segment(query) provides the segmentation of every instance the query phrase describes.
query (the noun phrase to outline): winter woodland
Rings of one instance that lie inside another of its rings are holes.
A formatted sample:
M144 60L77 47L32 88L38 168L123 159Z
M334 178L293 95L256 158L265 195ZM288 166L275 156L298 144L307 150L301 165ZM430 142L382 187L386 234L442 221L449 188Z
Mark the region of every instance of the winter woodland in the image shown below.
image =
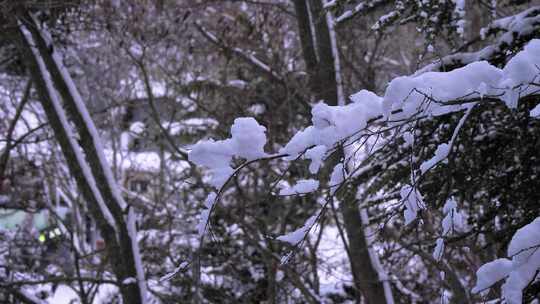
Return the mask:
M342 303L381 304L408 303L540 303L540 1L530 0L125 0L19 0L0 3L0 303L162 304L169 303Z

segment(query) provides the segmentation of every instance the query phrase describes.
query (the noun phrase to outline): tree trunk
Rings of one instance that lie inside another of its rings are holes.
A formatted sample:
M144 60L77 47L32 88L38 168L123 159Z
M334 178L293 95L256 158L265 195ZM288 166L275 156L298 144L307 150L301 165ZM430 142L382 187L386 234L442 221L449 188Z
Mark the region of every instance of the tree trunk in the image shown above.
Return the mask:
M310 88L313 92L316 101L324 101L330 105L337 105L337 92L336 73L334 67L334 59L332 51L331 39L326 17L322 5L321 0L296 0L294 1L303 55L306 66L306 70L309 76L309 82Z
M356 286L364 297L367 304L389 304L386 298L383 284L379 278L379 274L372 263L369 253L369 247L363 226L369 223L363 223L360 216L354 189L350 189L344 198L340 208L343 217L345 230L349 241L349 250L351 258L351 267L353 270L353 278Z
M336 80L336 72L329 28L321 0L294 0L302 49L311 88L316 100L323 100L329 105L338 105L338 84ZM362 221L355 196L357 189L350 189L348 194L344 195L340 211L344 221L345 230L349 243L349 256L355 287L368 304L389 304L385 296L384 288L377 271L371 261L364 231ZM334 161L329 161L329 173L335 165L342 157L344 152L338 152L341 154L332 156Z
M84 118L65 79L62 75L60 68L54 59L52 46L47 44L39 28L31 15L22 11L14 23L23 22L19 26L19 38L17 42L24 56L25 63L32 77L46 115L59 143L71 173L74 177L78 187L88 204L89 210L96 221L100 231L106 242L106 248L112 270L119 282L127 278L135 278L140 282L141 276L137 269L138 245L132 243L137 241L131 238L122 207L125 203L114 193L116 184L111 184L107 177L105 165L98 155L103 151L97 151L95 134L92 134L90 128ZM144 303L142 287L146 282L139 284L118 284L124 303ZM64 110L56 107L54 99L59 97L51 95L59 93L79 137L78 144L73 140ZM102 199L113 218L115 225L111 224L99 203ZM85 159L91 172L85 172L81 165L80 150L84 151ZM92 175L95 180L88 180L88 175ZM98 192L94 191L97 186Z
M316 48L319 61L317 67L318 76L321 87L321 96L320 98L330 105L338 105L338 84L336 80L336 73L334 61L334 56L332 50L332 46L329 28L325 12L322 5L322 0L310 0L309 5L311 20L314 26L316 41Z

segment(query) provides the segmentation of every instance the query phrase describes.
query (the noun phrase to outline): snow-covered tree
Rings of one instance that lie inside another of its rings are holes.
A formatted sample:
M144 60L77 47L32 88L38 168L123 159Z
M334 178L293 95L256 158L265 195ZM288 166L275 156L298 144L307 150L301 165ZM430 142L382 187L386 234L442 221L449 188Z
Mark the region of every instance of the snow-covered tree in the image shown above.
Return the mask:
M261 302L274 303L470 303L485 302L528 303L538 296L538 158L540 49L537 1L339 1L296 0L292 1L98 1L90 3L18 1L1 6L0 95L0 301L30 303L58 302L62 293L81 303Z

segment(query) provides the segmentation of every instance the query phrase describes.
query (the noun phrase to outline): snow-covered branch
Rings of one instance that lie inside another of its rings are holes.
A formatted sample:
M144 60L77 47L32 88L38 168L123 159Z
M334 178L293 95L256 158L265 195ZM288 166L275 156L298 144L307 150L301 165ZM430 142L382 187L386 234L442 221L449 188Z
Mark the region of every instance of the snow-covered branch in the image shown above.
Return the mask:
M370 131L374 125L384 126L390 129L406 125L417 120L423 120L464 111L448 142L437 149L434 157L420 166L420 176L448 157L449 153L466 121L472 114L474 108L485 100L490 102L495 100L512 110L517 108L520 101L527 97L538 96L539 91L535 85L540 73L540 40L532 40L501 69L486 62L475 62L449 72L429 72L396 78L390 82L383 98L364 90L351 96L353 103L342 106L329 106L324 103L316 104L312 110L312 125L296 133L275 155L287 161L295 160L302 156L311 160L310 173L316 174L330 152L341 146L346 147L358 142L366 142L366 138L375 138L381 133ZM189 156L194 163L208 168L211 175L210 183L221 192L226 183L235 172L230 165L235 156L251 161L266 159L269 155L263 150L266 143L265 129L252 118L240 118L235 121L231 130L232 137L226 140L218 141L209 140L201 141L194 146ZM412 222L420 210L427 208L416 184L417 180L412 180L413 185L404 187L401 192L402 199L406 201L405 216L406 223ZM277 238L296 246L303 240L321 213L321 211L307 220L299 229ZM335 169L329 181L330 188L340 187L354 177L355 166L345 168L342 163L340 169ZM305 193L318 189L320 184L315 180L300 180L294 187L281 191L284 195ZM199 225L199 233L203 235L218 195L212 195L207 203ZM443 235L448 234L450 225L457 215L454 207L445 207L446 218L443 222ZM444 249L444 240L439 238L433 258L439 260Z

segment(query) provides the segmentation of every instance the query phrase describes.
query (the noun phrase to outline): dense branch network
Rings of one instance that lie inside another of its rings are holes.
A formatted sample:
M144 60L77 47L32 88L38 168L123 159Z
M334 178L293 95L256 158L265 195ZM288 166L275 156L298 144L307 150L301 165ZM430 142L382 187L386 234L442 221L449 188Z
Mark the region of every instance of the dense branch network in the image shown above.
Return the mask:
M319 211L308 219L299 229L277 238L294 246L300 245L313 228L336 191L361 174L364 167L356 164L365 162L385 141L381 136L391 130L400 130L416 121L460 112L464 112L448 142L440 144L431 158L424 161L416 171L412 169L410 185L404 185L401 190L401 196L406 224L413 222L426 207L418 186L423 176L438 165L447 160L461 129L477 105L494 101L505 104L510 110L516 109L520 101L539 98L540 40L532 40L501 69L486 62L474 62L449 72L428 72L421 74L396 78L389 85L383 98L367 91L362 91L350 97L353 103L343 106L329 106L321 102L312 108L312 125L294 135L291 139L277 154L267 155L263 150L266 140L264 128L251 118L238 118L231 129L232 138L220 141L202 141L195 145L188 155L195 164L210 168L211 184L218 190L207 198L199 226L199 233L202 241L210 217L229 180L241 169L255 161L278 158L288 161L303 158L311 160L310 172L315 175L323 163L337 148L344 151L344 157L333 169L328 182L328 198ZM505 265L514 265L503 269L504 276L497 276L486 284L485 274L501 264L496 261L494 266L487 264L480 269L478 274L479 282L475 291L488 287L500 279L508 277L503 293L506 299L517 299L525 287L512 280L513 275L520 276L531 269L538 269L540 260L533 251L532 240L520 241L520 231L513 237L518 239L510 244L509 256L512 260L504 260ZM446 236L460 224L455 202L450 200L445 204L442 236ZM301 195L318 190L320 183L316 180L299 180L295 186L283 189L280 194L291 195ZM436 260L441 260L444 249L444 237L437 240L433 255ZM243 158L248 161L235 169L230 167L233 158ZM414 134L407 132L401 134L409 146L414 144ZM371 153L364 155L356 152L368 143L373 147ZM536 221L521 229L529 233L535 229ZM539 113L538 106L530 112L534 118ZM533 254L533 258L523 261L523 256ZM289 253L281 262L286 262L291 257ZM380 127L377 131L371 131L374 126ZM522 248L523 252L516 254Z

